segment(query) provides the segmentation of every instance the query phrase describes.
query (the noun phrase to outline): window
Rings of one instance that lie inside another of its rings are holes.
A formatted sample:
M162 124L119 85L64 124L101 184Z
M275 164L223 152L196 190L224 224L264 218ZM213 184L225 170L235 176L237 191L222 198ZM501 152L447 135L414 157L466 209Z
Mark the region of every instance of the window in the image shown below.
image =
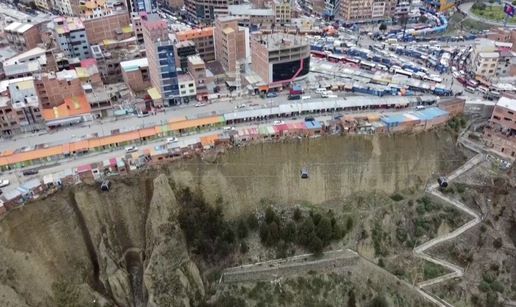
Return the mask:
M180 85L181 90L183 88L185 88L185 85Z
M493 73L493 70L489 70L489 73Z
M189 87L193 87L194 85L195 84L191 83L190 82Z
M490 68L491 67L492 68L493 66L494 68L496 64L491 64Z
M181 91L182 96L183 95L186 94L186 91Z
M80 35L81 38L86 36L83 34Z
M192 94L194 93L194 90L192 90L188 91Z

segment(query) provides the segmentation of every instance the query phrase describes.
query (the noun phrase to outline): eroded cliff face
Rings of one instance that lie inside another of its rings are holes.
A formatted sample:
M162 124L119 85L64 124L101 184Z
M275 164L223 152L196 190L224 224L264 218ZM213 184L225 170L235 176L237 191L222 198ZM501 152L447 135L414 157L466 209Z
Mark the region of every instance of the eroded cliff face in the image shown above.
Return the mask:
M89 306L94 301L101 306L141 307L146 306L190 306L190 298L204 296L204 287L197 266L190 259L184 237L175 220L178 208L167 178L162 175L152 180L157 174L149 173L137 178L117 180L109 192L102 193L98 186L85 185L64 191L13 212L0 224L0 258L2 293L8 295L10 306L54 306L65 303L69 306ZM60 292L74 292L66 294Z
M206 163L199 158L170 166L170 177L176 185L190 186L193 190L202 193L209 203L214 203L218 198L222 198L226 207L225 216L231 218L239 217L260 205L260 199L269 199L275 203L288 205L297 202L321 203L327 201L342 199L354 193L362 191L376 191L390 194L397 190L403 190L413 187L422 187L435 170L443 174L462 163L466 159L455 147L455 140L445 131L431 131L433 132L407 135L390 135L325 137L300 141L288 140L280 145L275 143L266 143L234 148L219 156L215 163ZM303 166L308 169L309 179L301 180L300 173Z
M333 137L287 142L280 144L261 144L233 149L218 157L215 163L206 163L201 158L169 165L161 170L167 177L155 171L144 172L112 180L111 191L102 193L99 186L84 184L61 191L45 199L38 200L10 213L0 224L0 290L2 306L30 307L57 306L103 306L138 307L190 306L205 296L203 281L197 266L190 257L183 234L175 221L179 209L173 189L187 186L200 193L213 205L220 196L224 201L224 214L229 218L235 218L260 206L260 199L269 199L279 204L287 205L297 201L322 202L341 198L358 191L379 191L387 193L416 186L422 187L434 170L454 169L466 159L454 148L454 141L447 133L431 132L417 135ZM302 180L299 173L302 167L309 168L309 179Z

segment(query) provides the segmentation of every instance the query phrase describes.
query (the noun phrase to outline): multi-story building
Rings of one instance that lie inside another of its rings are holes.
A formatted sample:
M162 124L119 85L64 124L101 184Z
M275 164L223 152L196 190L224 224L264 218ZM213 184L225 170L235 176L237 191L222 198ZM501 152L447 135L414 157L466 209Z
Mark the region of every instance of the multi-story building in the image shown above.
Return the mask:
M275 21L276 23L281 25L288 24L291 22L291 17L292 15L291 10L291 6L290 1L286 0L275 0L272 5L272 9L274 12L275 17Z
M44 10L45 11L49 11L54 8L52 8L52 1L48 0L35 0L35 5L40 8Z
M194 42L198 53L201 58L206 62L211 62L215 60L214 28L212 27L206 27L201 29L195 29L184 31L176 32L176 36L178 41L190 40Z
M125 10L120 11L109 11L109 13L101 17L90 17L94 16L89 14L90 18L83 20L84 25L89 43L92 44L97 44L102 42L105 40L122 40L133 36L133 29L131 29L129 16Z
M122 62L120 64L122 68L122 73L125 85L129 88L134 92L138 92L143 91L151 87L148 63L147 58L143 58L134 60Z
M306 38L290 34L278 33L263 35L256 33L251 40L252 68L262 79L270 87L279 87L296 79L304 77L309 73L310 63L310 47Z
M40 26L27 23L13 22L4 28L5 37L11 47L20 52L26 51L30 49L36 48L38 44L42 42L40 35Z
M56 73L52 72L39 74L35 76L35 85L42 108L47 108L45 109L56 107L63 103L65 97L73 95L79 95L84 93L80 80L75 70L64 70Z
M477 76L481 76L485 78L489 78L495 75L497 70L499 54L498 52L483 52L478 54L478 56L474 64L474 71Z
M234 72L236 68L236 64L238 59L246 58L246 50L248 50L249 42L249 35L248 28L243 28L238 26L238 17L230 16L220 17L215 20L215 30L214 34L215 42L215 52L216 60L219 61L224 69L229 72Z
M80 59L91 58L90 46L85 28L81 18L75 17L56 17L53 21L54 30L58 48L65 52L68 57L77 57Z
M226 16L229 14L228 7L230 5L238 5L240 1L238 0L189 0L186 4L188 14L191 19L195 21L212 21L218 16ZM258 7L264 6L263 4Z
M325 0L325 5L323 10L323 14L324 14L326 20L333 20L338 13L340 2L339 0Z
M197 94L196 90L195 81L192 76L188 73L183 73L185 74L179 74L178 76L178 80L180 97L180 101L183 103L187 103L191 101L195 100L196 94Z
M186 41L182 41L175 44L176 56L176 68L180 68L182 72L187 72L188 70L188 57L197 54L196 50L195 45L193 41L187 40Z
M27 77L10 80L5 80L0 82L0 129L3 135L9 135L21 131L29 131L40 128L39 124L42 120L41 110L39 105L39 101L35 90L33 77Z
M168 6L174 9L178 9L183 7L185 5L185 1L183 0L168 0Z
M499 152L503 153L512 157L516 157L516 96L509 94L502 94L502 96L496 104L488 124L485 128L483 137L486 144L488 146Z
M53 9L59 12L60 14L68 16L79 16L80 11L79 8L79 0L50 0L52 5ZM84 0L80 2L84 3Z
M423 1L423 5L435 11L444 11L454 6L455 4L455 0L445 0L435 1L425 0L427 1Z
M357 20L366 21L380 20L384 17L393 16L396 10L397 1L391 0L368 0L364 1L356 0L340 0L338 7L340 7L340 19L347 21L359 21Z
M197 91L197 99L202 99L207 97L209 92L208 93L207 85L210 80L208 80L206 69L206 66L204 62L200 57L196 55L197 56L192 56L188 57L188 71L192 76L195 82L195 86Z
M145 50L141 50L138 46L132 46L129 48L117 48L106 50L102 50L99 45L93 45L91 48L92 54L99 71L101 77L104 84L111 84L124 82L120 65L120 62L143 58L143 54Z
M141 12L145 12L149 13L152 11L151 0L126 0L126 4L130 11L131 12L135 12L137 13Z
M501 77L511 76L515 76L516 74L516 53L510 50L502 50L500 51L499 52L498 63L496 72L496 76Z
M228 9L230 16L237 17L238 19L238 25L246 27L251 27L256 28L261 25L270 25L276 23L276 18L275 13L273 9L261 9L257 8L252 4L242 4L240 5L230 5Z
M34 61L38 61L42 67L46 66L47 62L47 53L52 53L40 47L36 47L27 51L10 58L6 60L2 63L4 67L7 66L19 64L26 63Z
M143 19L139 12L138 14L134 12L132 13L131 14L131 20L133 28L134 34L136 38L138 44L142 44L144 43L143 34L143 27L142 23Z
M168 106L177 104L177 98L179 95L179 88L176 67L175 50L175 37L168 33L168 26L166 20L161 20L157 14L149 14L146 21L143 25L144 31L144 37L146 53L148 60L149 69L151 84L159 93L161 97L153 99L154 107Z

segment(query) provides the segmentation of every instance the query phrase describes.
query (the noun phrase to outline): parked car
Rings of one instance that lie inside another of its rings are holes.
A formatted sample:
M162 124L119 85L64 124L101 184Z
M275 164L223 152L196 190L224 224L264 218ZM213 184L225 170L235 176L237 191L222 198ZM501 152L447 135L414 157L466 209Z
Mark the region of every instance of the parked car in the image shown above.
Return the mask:
M38 174L38 170L30 169L32 170L26 170L22 172L24 173L21 173L25 176L28 176Z
M233 127L231 127L227 126L229 127L225 127L224 126L223 131L232 131L236 129Z
M315 118L311 116L308 116L304 118L305 122L315 121Z
M338 120L339 119L345 116L342 114L336 114L335 116L334 114L334 119Z
M125 150L126 153L130 153L138 151L138 147L134 146L128 146L130 147L126 147Z
M464 84L468 81L466 79L462 77L458 77L457 80L459 83Z
M270 92L266 94L266 98L273 98L277 97L277 94L273 92Z
M169 144L178 142L178 139L174 137L172 138L167 138L166 143Z
M235 105L235 109L244 108L247 106L245 104L241 104L236 106Z
M0 188L2 188L8 186L10 183L10 181L8 180L0 180Z
M274 125L279 125L284 124L284 121L274 121Z
M136 115L140 118L146 117L150 116L150 113L148 111L144 111L137 114L139 115Z
M195 107L201 107L207 105L205 104L200 102L196 104L195 103Z

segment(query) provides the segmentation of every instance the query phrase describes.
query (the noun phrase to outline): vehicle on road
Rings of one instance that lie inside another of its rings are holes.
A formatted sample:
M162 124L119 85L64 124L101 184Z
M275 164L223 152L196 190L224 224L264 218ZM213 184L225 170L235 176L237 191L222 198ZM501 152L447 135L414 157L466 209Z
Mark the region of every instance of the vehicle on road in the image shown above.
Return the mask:
M32 169L30 170L26 170L22 172L24 173L21 173L25 176L28 176L38 174L39 171L37 170Z
M167 138L166 143L169 144L178 142L178 139L174 137L172 138Z
M298 94L293 94L295 95L290 95L288 96L288 100L297 100L301 99L301 96Z
M259 103L250 103L249 106L259 106Z
M141 118L150 116L150 113L148 111L144 111L139 113L138 113L137 117Z
M274 121L274 125L279 125L284 124L284 121Z
M277 94L273 92L270 92L266 94L266 98L273 98L277 97Z
M315 121L315 118L312 116L307 116L309 117L305 117L304 121L306 122Z
M466 86L464 90L467 92L473 93L475 92L475 88L474 88L470 86Z
M225 131L234 131L235 129L235 127L234 127L226 126L228 127L224 127L223 130L223 131L227 132Z
M464 77L458 77L457 80L458 82L464 85L467 81Z
M311 99L311 96L302 96L301 99L303 100L307 100Z
M8 180L0 180L0 188L2 188L8 186L10 183L10 181Z
M334 119L337 120L345 116L342 114L336 114L335 116L334 114Z
M308 177L308 172L307 168L302 168L301 173L301 178L303 179L307 179Z
M235 109L244 108L247 106L245 104L241 104L236 106L235 105Z
M205 104L200 102L196 104L195 103L195 107L201 107L207 105Z
M130 153L138 151L138 147L134 146L128 146L130 147L126 147L125 150L126 153Z
M460 74L459 73L455 71L455 72L452 73L452 76L455 78L459 78L460 76Z

